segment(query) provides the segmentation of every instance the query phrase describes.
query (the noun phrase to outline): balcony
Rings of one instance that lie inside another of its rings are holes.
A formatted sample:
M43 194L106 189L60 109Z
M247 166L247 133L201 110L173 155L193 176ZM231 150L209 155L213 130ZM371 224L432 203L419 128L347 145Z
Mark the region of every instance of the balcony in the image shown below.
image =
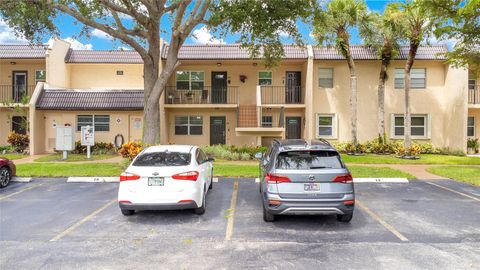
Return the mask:
M284 108L262 108L261 106L251 105L239 105L237 112L237 126L236 131L237 135L259 135L282 136L285 130L284 115Z
M3 103L21 103L29 100L25 100L26 98L31 97L35 89L35 85L0 85L0 102Z
M480 85L469 85L468 94L468 102L469 104L478 105L480 104Z
M237 107L238 101L238 93L239 95L238 87L230 86L223 88L213 87L207 86L202 89L198 90L191 90L179 89L175 86L168 86L165 90L165 101L166 107L181 107L181 105L190 105L187 107L192 107L192 105L199 107L217 107L220 105L225 105L221 107Z
M261 104L270 106L274 105L297 104L299 105L304 104L302 93L302 88L299 86L257 86L260 90L261 100Z

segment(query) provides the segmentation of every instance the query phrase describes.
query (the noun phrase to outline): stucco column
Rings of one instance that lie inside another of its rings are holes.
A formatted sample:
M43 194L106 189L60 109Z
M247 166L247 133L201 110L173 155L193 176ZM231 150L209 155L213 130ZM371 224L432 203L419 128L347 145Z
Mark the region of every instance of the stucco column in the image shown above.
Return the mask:
M45 152L45 121L43 118L43 113L36 110L36 105L38 98L40 95L41 91L43 91L44 84L45 83L41 82L37 84L31 99L28 105L29 107L29 134L30 142L29 147L30 155L40 154Z
M313 113L313 103L314 105L313 96L313 89L314 81L313 83L314 73L314 61L313 48L311 45L307 45L307 49L308 55L306 72L305 93L305 129L304 133L305 139L312 140L315 136L315 132L314 128L315 124L315 121Z

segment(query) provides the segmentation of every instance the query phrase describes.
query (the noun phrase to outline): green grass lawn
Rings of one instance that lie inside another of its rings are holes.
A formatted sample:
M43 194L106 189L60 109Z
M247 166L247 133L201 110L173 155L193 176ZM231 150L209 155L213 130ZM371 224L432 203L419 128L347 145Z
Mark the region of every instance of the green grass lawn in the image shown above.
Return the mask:
M354 178L378 178L382 177L389 178L403 178L414 179L415 177L409 174L402 171L386 167L376 167L356 166L348 166L348 167L352 174Z
M383 155L367 154L362 156L358 156L342 155L342 159L343 159L345 163L354 164L420 164L434 164L457 165L480 165L480 158L476 157L459 156L443 155L439 155L427 154L421 155L421 158L417 160L410 160L402 159L398 158L393 155Z
M18 154L14 153L16 154L0 154L0 157L2 157L12 160L20 159L23 158L28 157L27 155L23 154Z
M77 176L81 177L86 176L119 176L123 170L121 164L117 163L104 163L88 164L46 163L31 163L27 164L21 164L17 165L17 176L24 177L64 177Z
M455 166L434 166L436 167L431 167L426 170L429 172L441 176L457 180L463 182L475 185L480 186L480 167Z
M70 154L68 155L68 159L64 161L62 159L62 154L52 154L50 155L41 157L34 160L36 162L70 162L87 161L91 161L108 159L117 157L119 155L115 154L103 154L99 155L97 154L93 154L91 155L91 159L87 159L87 158L86 154Z

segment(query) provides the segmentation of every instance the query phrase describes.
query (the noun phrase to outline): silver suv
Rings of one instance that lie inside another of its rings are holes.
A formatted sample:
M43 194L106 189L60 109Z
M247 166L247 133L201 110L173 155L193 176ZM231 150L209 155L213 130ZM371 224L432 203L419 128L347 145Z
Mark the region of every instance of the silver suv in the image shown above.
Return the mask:
M337 215L337 221L348 222L352 219L355 201L353 179L337 151L325 140L274 140L272 144L267 151L261 158L260 165L260 191L263 201L263 217L265 221L270 222L274 221L276 215L328 215L333 214Z

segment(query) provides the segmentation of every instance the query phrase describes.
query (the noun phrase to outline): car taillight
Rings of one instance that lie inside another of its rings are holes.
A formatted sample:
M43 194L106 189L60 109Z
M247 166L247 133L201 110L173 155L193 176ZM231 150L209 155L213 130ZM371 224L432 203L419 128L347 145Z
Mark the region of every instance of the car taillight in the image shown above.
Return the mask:
M120 181L124 181L139 180L140 178L140 176L132 173L124 172L120 175Z
M345 175L340 175L335 177L333 180L333 182L343 183L347 184L348 183L352 183L353 181L352 175L349 173Z
M173 175L172 174L172 178L176 180L183 180L196 181L199 175L200 174L196 171L190 171L188 172L181 173Z
M285 176L275 175L277 174L268 173L267 175L266 173L265 180L269 183L287 183L292 181L287 177Z

